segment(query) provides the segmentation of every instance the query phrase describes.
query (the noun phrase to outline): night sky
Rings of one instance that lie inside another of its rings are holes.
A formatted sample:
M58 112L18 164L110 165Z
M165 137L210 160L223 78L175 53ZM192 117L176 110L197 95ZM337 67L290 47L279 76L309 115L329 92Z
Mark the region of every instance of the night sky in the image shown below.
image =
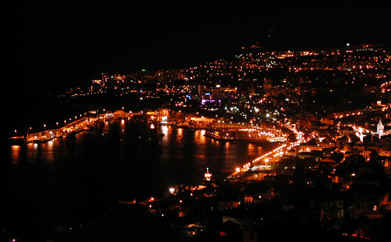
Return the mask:
M354 43L367 42L388 44L390 39L387 24L387 9L358 9L348 4L343 5L338 9L297 9L259 8L257 17L239 16L229 16L223 9L192 6L136 6L110 3L98 4L92 1L53 1L49 2L35 1L27 1L19 5L16 12L16 66L18 74L14 84L19 91L23 85L23 92L17 92L26 96L46 95L47 92L80 84L96 77L98 73L105 71L114 72L130 72L142 67L149 69L160 67L171 67L211 60L217 57L229 56L242 45L259 41L261 45L269 47L326 47L341 46L348 42ZM246 11L236 11L241 14Z

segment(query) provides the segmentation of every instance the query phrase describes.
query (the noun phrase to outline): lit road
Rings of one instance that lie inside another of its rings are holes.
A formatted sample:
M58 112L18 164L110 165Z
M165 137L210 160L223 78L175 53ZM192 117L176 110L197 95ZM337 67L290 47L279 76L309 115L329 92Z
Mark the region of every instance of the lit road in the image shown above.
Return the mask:
M250 172L257 171L261 172L264 171L271 171L272 169L271 163L279 162L284 155L292 149L297 146L308 141L309 138L305 139L304 140L303 133L298 131L294 128L290 127L291 131L296 135L296 142L286 142L266 153L245 164L241 167L237 167L233 173L226 178L231 179L242 179L248 176Z
M56 129L46 129L40 132L28 133L25 138L25 143L40 143L49 141L59 137L65 138L69 135L80 132L88 130L95 125L97 121L101 120L105 122L106 121L112 119L117 119L122 118L122 120L131 118L135 115L139 115L139 113L130 113L132 112L127 113L121 110L119 110L112 113L105 113L101 114L96 117L81 117L75 116L74 121L71 122L72 119L66 120L63 121L64 126ZM22 138L25 136L14 136L9 139L17 139ZM58 122L56 125L58 126Z

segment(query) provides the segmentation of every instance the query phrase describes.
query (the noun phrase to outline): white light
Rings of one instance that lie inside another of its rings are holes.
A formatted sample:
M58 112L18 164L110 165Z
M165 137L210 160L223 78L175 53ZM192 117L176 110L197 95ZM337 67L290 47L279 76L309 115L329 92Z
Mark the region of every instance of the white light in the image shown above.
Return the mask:
M169 134L168 133L168 126L165 126L165 125L161 127L162 129L162 133L165 135Z
M169 192L170 194L174 194L175 192L175 188L173 187L169 187Z
M162 116L162 120L161 123L167 123L167 116Z

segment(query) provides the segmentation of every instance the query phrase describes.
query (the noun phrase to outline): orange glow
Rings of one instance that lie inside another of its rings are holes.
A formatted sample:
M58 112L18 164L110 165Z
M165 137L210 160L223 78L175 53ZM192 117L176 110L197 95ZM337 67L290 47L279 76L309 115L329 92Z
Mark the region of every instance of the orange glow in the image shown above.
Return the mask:
M183 211L179 211L178 213L178 217L184 217L185 215Z
M183 136L183 129L182 128L178 128L177 133L178 136Z
M194 141L198 144L205 144L206 142L206 137L202 135L202 130L196 130L194 133Z
M18 145L12 145L11 148L11 156L13 161L11 162L14 164L16 164L19 159L20 153L20 148L22 148Z
M210 173L208 167L207 170L205 174L204 175L205 179L208 181L210 181L211 180L212 174Z
M52 149L53 147L53 143L55 143L51 140L49 141L48 142L48 149Z

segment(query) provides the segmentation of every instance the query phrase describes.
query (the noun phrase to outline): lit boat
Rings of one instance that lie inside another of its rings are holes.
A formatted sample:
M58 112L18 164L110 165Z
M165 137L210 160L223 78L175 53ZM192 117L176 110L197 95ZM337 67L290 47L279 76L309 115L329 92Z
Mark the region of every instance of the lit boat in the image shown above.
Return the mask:
M210 180L211 182L212 175L213 174L209 172L209 168L207 168L207 170L204 175L205 180L209 182Z

